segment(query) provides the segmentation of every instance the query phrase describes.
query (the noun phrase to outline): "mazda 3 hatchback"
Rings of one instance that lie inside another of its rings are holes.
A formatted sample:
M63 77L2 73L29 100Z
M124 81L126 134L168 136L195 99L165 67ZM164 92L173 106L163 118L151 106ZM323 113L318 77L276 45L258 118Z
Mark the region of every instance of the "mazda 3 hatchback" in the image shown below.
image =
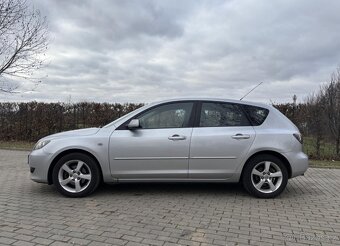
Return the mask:
M298 128L287 118L273 107L268 105L241 101L217 99L175 99L149 104L126 115L101 128L92 128L63 132L48 136L38 141L29 156L29 163L32 180L43 183L54 184L57 190L64 195L71 197L82 197L93 193L100 183L135 182L240 182L249 193L259 198L271 198L280 194L285 188L289 179L304 174L308 166L308 158L302 151L302 139Z

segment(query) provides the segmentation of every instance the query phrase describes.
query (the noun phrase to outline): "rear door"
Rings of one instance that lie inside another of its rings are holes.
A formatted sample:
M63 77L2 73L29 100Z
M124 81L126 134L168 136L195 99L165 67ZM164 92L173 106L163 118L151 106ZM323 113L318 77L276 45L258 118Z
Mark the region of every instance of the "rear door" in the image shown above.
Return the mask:
M189 177L200 179L225 179L231 177L235 172L237 168L248 151L254 140L255 136L255 132L243 110L240 105L231 103L219 102L211 102L207 101L199 104L198 109L197 125L193 130L191 142L189 165Z

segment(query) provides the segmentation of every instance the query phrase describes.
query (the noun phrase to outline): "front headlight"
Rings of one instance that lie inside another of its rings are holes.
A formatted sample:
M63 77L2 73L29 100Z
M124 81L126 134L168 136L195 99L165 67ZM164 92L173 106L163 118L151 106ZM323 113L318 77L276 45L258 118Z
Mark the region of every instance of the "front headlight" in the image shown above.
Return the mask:
M38 141L34 147L33 150L37 150L42 148L48 144L49 142L50 144L50 140L45 140L41 141Z

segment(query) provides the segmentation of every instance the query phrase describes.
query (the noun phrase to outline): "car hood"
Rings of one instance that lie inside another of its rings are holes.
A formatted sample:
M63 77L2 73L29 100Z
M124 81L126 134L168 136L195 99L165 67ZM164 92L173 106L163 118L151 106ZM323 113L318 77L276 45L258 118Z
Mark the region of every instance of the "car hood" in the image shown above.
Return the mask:
M96 134L100 129L101 128L86 128L82 129L74 130L62 132L47 136L42 139L52 139L57 138L70 137L83 136L87 136Z

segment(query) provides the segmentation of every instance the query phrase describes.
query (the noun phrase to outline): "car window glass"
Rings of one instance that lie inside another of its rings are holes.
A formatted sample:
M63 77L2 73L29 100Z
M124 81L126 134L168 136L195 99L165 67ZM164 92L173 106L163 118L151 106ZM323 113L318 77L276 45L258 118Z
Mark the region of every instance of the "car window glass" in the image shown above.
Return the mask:
M247 105L243 105L244 108L248 115L250 120L254 126L256 126L260 125L264 122L268 115L269 111L268 109L263 108L255 106Z
M202 103L202 106L200 118L200 122L199 127L217 127L238 126L250 126L249 122L246 116L240 108L236 105L228 103Z
M173 103L160 106L148 111L140 116L138 118L140 122L140 127L144 129L167 128L175 128L188 127L189 125L190 116L192 111L193 103L189 102L187 103Z

